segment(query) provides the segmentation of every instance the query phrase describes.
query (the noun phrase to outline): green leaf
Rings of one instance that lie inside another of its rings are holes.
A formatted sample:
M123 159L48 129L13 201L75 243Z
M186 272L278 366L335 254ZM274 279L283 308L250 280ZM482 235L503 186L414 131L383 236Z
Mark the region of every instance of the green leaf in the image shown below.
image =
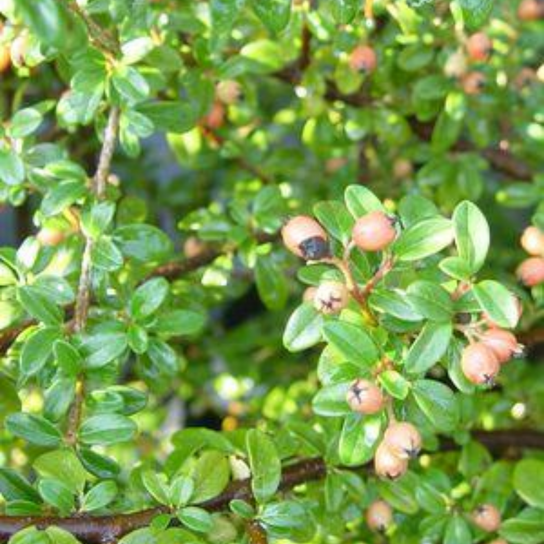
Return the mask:
M217 50L222 44L226 42L241 10L245 0L210 0L210 6L212 29L212 37L211 41L212 49Z
M405 358L404 363L406 370L411 373L422 373L426 371L442 358L446 352L453 332L451 323L440 323L428 322L421 331L416 339L411 346Z
M195 485L193 480L189 477L184 475L180 475L175 478L170 487L169 494L170 503L177 507L182 507L189 503L193 493Z
M44 501L51 505L60 511L61 514L65 515L71 511L74 507L75 500L72 491L61 481L53 479L41 479L38 485L38 490Z
M172 253L172 243L166 234L161 230L154 226L143 224L132 224L123 226L115 230L115 241L125 256L141 262L155 262L164 260Z
M0 180L7 185L17 185L23 182L25 178L25 169L24 164L14 150L8 149L0 148Z
M50 539L51 543L58 544L80 544L79 540L78 540L70 533L64 530L57 527L49 527L45 529L45 533Z
M360 9L360 0L332 0L330 8L333 16L335 20L338 24L345 25L351 23L357 14Z
M351 410L348 405L346 399L346 395L351 382L341 382L333 385L326 386L320 389L314 397L312 403L312 407L315 413L319 415L332 417L333 416L342 416L351 413Z
M378 351L376 345L366 331L359 325L341 321L328 321L323 328L323 334L328 343L340 352L344 356L346 360L355 364L365 370L368 370L371 365L378 359Z
M304 303L297 308L290 317L286 325L283 337L283 343L287 350L291 352L295 352L302 351L318 343L321 339L321 331L323 318L310 303Z
M340 437L339 446L339 455L341 463L348 466L355 466L363 464L371 460L378 443L381 433L383 421L382 414L378 414L370 416L363 416L359 414L350 414L345 418Z
M47 45L51 45L59 48L66 44L66 38L68 34L68 30L67 26L68 20L67 14L64 5L54 0L42 0L37 4L32 0L18 0L17 7L20 12L25 23L36 34L40 41Z
M63 311L48 296L46 292L38 287L26 285L19 288L17 291L18 300L26 311L34 318L46 325L52 326L59 325L63 320Z
M392 397L403 400L407 397L410 391L411 385L401 374L394 370L387 370L380 373L378 378L380 383L387 393L389 393Z
M170 101L154 101L138 105L138 111L144 114L147 118L151 120L156 130L173 133L184 133L189 131L195 126L198 119L198 111L193 108L192 104Z
M251 471L251 483L253 495L258 503L264 503L271 499L277 490L281 479L281 462L276 448L272 440L265 433L255 429L250 429L246 435L246 443Z
M23 138L33 133L39 126L43 120L43 116L37 109L31 108L25 108L16 112L12 118L10 123L9 130L10 133L13 138Z
M275 540L280 540L292 542L311 542L314 534L315 530L313 521L308 509L300 503L293 500L284 500L284 501L267 504L262 510L259 518L265 527L267 534Z
M544 519L541 509L527 508L520 513L517 517L509 519L503 522L499 531L500 536L506 539L510 544L541 544L544 540Z
M177 516L181 523L192 530L205 533L210 531L213 527L213 521L211 515L204 509L192 506L190 506L182 509L177 512Z
M61 338L61 333L59 329L55 328L45 328L37 330L30 335L24 344L21 356L21 371L24 376L29 377L38 373L47 363L52 356L54 343Z
M473 30L482 26L488 19L494 7L495 0L459 0L459 3L462 9L464 20L468 28Z
M401 479L395 480L379 480L378 485L379 495L393 507L394 509L409 515L415 515L419 509L419 506L415 496L416 490L420 482L418 476L408 471Z
M128 344L126 333L118 330L96 330L85 337L82 346L85 357L86 366L90 368L99 368L103 367L123 354L127 348Z
M416 403L432 425L437 431L446 432L452 431L455 427L459 418L459 407L454 394L448 386L436 381L423 379L415 382L412 390Z
M11 414L6 418L5 425L8 431L14 435L24 439L29 442L36 445L53 448L59 446L62 440L62 436L59 430L51 423L43 417L21 412L19 413Z
M485 217L476 205L468 201L464 201L457 206L454 212L452 219L454 227L455 239L458 251L460 257L469 264L472 273L476 273L483 265L489 248L490 238L489 226Z
M452 318L453 312L453 303L449 294L444 288L437 284L426 280L421 280L413 283L408 287L407 293L409 302L420 315L429 320L440 322L448 321Z
M156 312L166 299L169 293L170 287L166 279L162 278L153 278L139 286L133 294L130 303L130 314L137 320L143 319Z
M118 494L118 487L114 481L104 481L100 482L89 490L84 497L81 504L81 510L85 512L91 512L102 509L115 500Z
M153 470L147 470L142 475L142 482L149 493L159 504L168 505L169 503L169 492L166 475L162 474L158 474Z
M255 268L255 279L260 298L268 309L273 310L281 309L285 306L288 296L288 289L286 279L282 269L275 263L271 257L258 257Z
M352 230L355 222L341 202L331 200L322 202L315 205L313 209L315 216L318 220L332 236L342 242L343 245L347 245L351 239Z
M412 261L419 260L439 252L449 245L453 240L453 230L451 221L441 217L436 217L427 219L415 224L403 231L393 246L393 250L396 256L402 261Z
M277 33L283 30L289 22L291 10L291 0L252 0L251 5L256 14L265 25L270 32Z
M134 104L142 101L148 97L150 90L149 86L146 80L135 67L119 65L118 66L112 77L112 82L119 95L130 104Z
M90 417L89 419L85 420L80 429L79 433L79 437L82 442L92 445L109 445L127 441L132 439L137 431L137 427L134 421L124 416L117 414L103 414Z
M8 468L0 467L0 493L5 500L10 502L16 500L22 500L34 502L39 502L39 495L36 491L24 477L14 470Z
M91 256L92 265L98 269L108 272L112 272L118 270L123 264L123 256L121 252L114 242L108 236L102 236L93 244Z
M82 181L78 180L62 181L48 190L42 201L40 209L47 218L58 214L88 194L88 190Z
M206 321L206 317L203 313L191 310L180 310L165 312L161 312L150 329L167 336L179 336L183 335L188 336L197 334L202 331Z
M351 185L346 188L344 195L346 205L349 211L356 220L372 211L386 211L382 203L374 193L362 185Z
M525 459L517 463L513 477L513 484L516 491L525 502L531 506L537 507L544 510L544 461L535 459Z
M191 475L195 483L195 487L192 500L195 504L201 503L218 495L223 491L229 482L230 474L230 470L228 460L222 453L215 451L207 451L200 456L194 467Z
M498 282L490 280L485 280L475 285L472 290L483 312L487 314L491 320L499 326L509 328L514 328L517 324L519 316L518 304L516 298L508 289Z
M34 462L33 466L40 477L59 480L74 493L79 493L83 491L88 475L81 462L71 449L63 449L46 453L37 458Z
M448 522L444 540L444 544L471 544L473 540L472 534L469 526L466 520L458 515L454 515Z

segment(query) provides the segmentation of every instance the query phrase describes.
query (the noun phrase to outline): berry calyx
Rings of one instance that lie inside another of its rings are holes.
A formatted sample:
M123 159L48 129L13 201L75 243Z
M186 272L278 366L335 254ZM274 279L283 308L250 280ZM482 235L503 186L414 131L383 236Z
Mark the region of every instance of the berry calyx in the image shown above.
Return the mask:
M478 62L482 62L488 59L492 49L492 43L489 37L483 32L477 32L467 39L466 46L469 57L474 61Z
M379 387L371 381L363 379L356 379L351 385L347 393L346 398L348 404L352 411L368 415L376 413L383 409L385 402L385 398Z
M392 422L384 433L383 441L394 455L402 459L415 458L421 449L422 443L421 435L415 426L407 422Z
M544 282L544 258L538 257L531 257L522 262L517 269L516 274L519 280L527 287L534 287Z
M544 233L538 228L534 226L528 226L524 231L519 242L524 250L531 255L536 256L541 256L544 252Z
M510 361L509 360L513 357L522 353L522 349L513 333L502 329L494 328L485 332L480 339L483 344L492 350L500 364Z
M374 459L374 468L378 477L390 479L397 479L404 475L408 468L408 460L404 458L400 458L392 452L385 441L382 441L376 451Z
M486 83L486 79L485 75L480 72L470 72L462 77L461 81L461 85L464 91L468 95L476 95L481 93L484 88Z
M544 17L544 3L540 0L522 0L518 8L518 16L520 20L525 21L536 21Z
M380 532L384 532L393 524L393 511L390 505L386 502L382 500L375 500L368 508L365 518L368 526L372 531Z
M346 307L349 301L349 292L347 288L343 283L334 281L328 281L319 285L315 293L314 300L314 307L321 313L328 315L336 314Z
M364 251L381 251L387 248L396 238L397 234L395 227L395 220L382 211L373 211L358 219L355 224L352 233L353 243L360 249Z
M349 59L349 66L354 71L362 71L369 73L373 72L376 68L377 64L377 56L375 52L371 47L363 45L358 45L351 53Z
M464 374L470 382L480 385L492 385L500 369L500 364L495 354L491 348L482 343L475 343L467 346L462 353L461 362L461 367Z
M488 532L493 532L499 530L501 523L501 515L498 509L494 505L488 504L482 504L475 509L472 515L473 522L482 530Z
M307 260L319 260L329 256L329 246L327 234L318 222L309 216L297 216L288 221L282 229L282 236L284 244L292 253Z

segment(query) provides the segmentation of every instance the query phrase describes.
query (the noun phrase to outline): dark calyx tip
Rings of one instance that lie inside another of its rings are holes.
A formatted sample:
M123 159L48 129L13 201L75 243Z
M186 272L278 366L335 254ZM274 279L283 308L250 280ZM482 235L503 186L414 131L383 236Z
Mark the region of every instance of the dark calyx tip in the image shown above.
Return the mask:
M306 260L320 260L330 256L330 249L329 244L327 240L321 237L313 237L305 240L299 246L301 251L303 255Z

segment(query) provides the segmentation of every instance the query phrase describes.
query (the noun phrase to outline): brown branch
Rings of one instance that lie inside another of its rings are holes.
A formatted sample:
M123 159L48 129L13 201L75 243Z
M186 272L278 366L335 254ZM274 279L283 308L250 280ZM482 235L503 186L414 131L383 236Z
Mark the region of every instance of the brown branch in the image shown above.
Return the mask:
M248 538L250 544L268 544L268 538L266 533L263 527L258 521L252 520L247 523L246 527L246 531Z
M520 343L529 348L539 344L544 343L544 328L540 327L521 332L516 335Z
M39 516L0 516L0 542L5 542L16 533L25 527L34 526L41 529L54 526L64 529L86 544L102 544L113 541L137 529L148 526L155 516L171 512L168 507L162 506L133 513L101 516L92 516L85 514L78 514L71 517ZM494 456L516 453L525 448L544 450L544 432L530 430L511 430L485 431L472 431L473 438L483 444ZM299 485L323 479L327 473L327 465L321 457L301 460L285 467L282 474L279 491L286 492ZM232 483L221 494L199 505L203 509L212 512L227 510L231 501L238 498L249 502L253 500L250 478ZM458 445L450 439L442 439L439 452L446 452L458 449ZM354 470L371 470L371 464L367 464Z

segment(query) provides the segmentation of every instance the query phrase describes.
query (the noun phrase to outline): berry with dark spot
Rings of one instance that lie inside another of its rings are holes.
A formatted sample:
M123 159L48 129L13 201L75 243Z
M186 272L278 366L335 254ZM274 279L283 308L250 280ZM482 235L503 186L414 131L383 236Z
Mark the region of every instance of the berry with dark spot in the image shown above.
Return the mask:
M336 314L340 312L346 307L349 301L349 292L347 288L343 283L334 281L328 281L319 285L315 293L314 299L314 307L321 313L329 315Z
M376 500L371 504L367 510L365 518L368 526L372 531L383 533L393 524L393 511L390 505L386 502L382 500Z
M330 254L328 239L326 232L316 220L308 216L301 215L290 219L284 226L282 230L282 236L284 244L292 253L307 260L319 260L328 257Z
M379 387L371 381L363 379L356 379L351 385L347 393L346 398L348 404L353 411L369 415L376 413L383 409L385 402L385 398Z
M416 457L421 449L422 443L421 435L416 427L410 423L406 422L392 422L389 426L384 434L383 442L387 444L390 451L399 458L407 459Z
M461 359L461 367L464 374L470 382L480 385L492 385L500 369L500 364L494 352L489 347L482 343L474 343L467 346L463 351Z
M501 515L498 509L494 505L488 504L482 504L475 509L472 515L473 522L482 530L488 532L495 532L500 528L501 522Z

